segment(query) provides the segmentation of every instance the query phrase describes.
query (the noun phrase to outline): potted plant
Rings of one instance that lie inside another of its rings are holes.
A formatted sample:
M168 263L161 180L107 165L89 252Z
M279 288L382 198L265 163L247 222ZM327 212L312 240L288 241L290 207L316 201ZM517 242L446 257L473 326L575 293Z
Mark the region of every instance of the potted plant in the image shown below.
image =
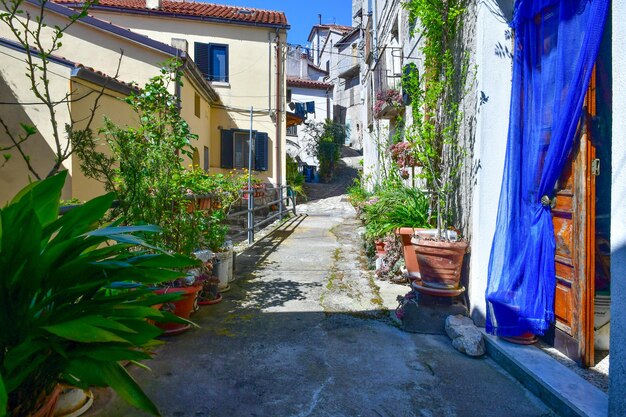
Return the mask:
M185 321L149 306L174 300L178 295L155 295L150 287L160 282L179 278L178 269L192 266L193 260L183 256L166 254L146 243L144 237L161 232L156 226L121 226L117 222L99 227L114 199L113 193L101 196L58 216L59 199L68 173L64 172L48 179L30 184L0 211L0 309L0 416L21 417L45 414L47 397L58 397L57 386L60 382L85 389L91 386L110 386L123 398L133 405L155 415L160 414L154 405L120 363L126 360L137 361L151 358L148 348L158 342L154 340L162 331L146 320L162 321Z
M430 227L429 218L429 201L426 195L418 189L407 186L397 179L389 178L380 188L379 193L363 205L363 217L366 224L366 237L376 240L381 240L387 235L395 233L401 241L403 254L408 276L413 279L419 278L419 268L411 240L412 235L417 231Z
M378 119L394 119L404 107L404 102L401 93L396 89L389 89L387 90L378 92L374 106L374 117Z
M193 312L197 310L198 294L202 288L193 272L189 271L185 277L176 280L165 282L160 284L161 288L155 290L155 293L160 295L171 294L175 294L179 295L178 299L162 304L160 310L173 314L180 318L188 320ZM155 323L158 327L164 330L163 336L171 336L180 334L192 328L192 322L167 322L165 323Z
M198 303L201 305L211 305L216 304L222 301L223 297L219 291L219 287L220 281L218 277L214 276L209 273L203 273L198 279L202 286L202 288L199 294L199 299Z
M453 292L459 288L460 274L464 255L468 247L467 242L456 239L456 235L449 232L455 220L454 200L466 156L464 147L459 138L462 115L460 102L466 94L466 82L469 68L467 55L454 53L455 38L464 9L454 2L441 1L431 2L413 0L406 3L411 21L420 21L418 26L425 39L421 47L423 57L423 75L420 80L416 71L408 71L402 79L412 103L413 124L407 128L407 136L415 151L416 164L420 166L419 176L427 190L430 206L436 225L436 234L428 236L418 232L412 239L418 261L422 285L427 287Z

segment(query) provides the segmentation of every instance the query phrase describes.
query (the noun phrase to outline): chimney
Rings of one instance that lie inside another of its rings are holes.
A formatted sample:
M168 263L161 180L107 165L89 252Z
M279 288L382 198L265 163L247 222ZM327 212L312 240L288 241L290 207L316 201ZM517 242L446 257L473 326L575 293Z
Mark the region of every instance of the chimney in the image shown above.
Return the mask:
M162 5L162 0L146 0L146 8L151 9L161 9Z
M186 54L188 53L188 43L186 39L172 38L171 41L171 46L172 46L182 51ZM146 0L150 3L151 0ZM152 0L154 1L159 1L157 0Z

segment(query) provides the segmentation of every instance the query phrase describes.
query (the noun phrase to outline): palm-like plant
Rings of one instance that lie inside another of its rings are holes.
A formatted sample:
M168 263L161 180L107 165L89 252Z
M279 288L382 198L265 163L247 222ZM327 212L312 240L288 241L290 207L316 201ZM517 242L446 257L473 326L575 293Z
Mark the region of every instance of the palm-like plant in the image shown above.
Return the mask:
M421 191L412 187L402 186L384 189L372 200L370 204L365 204L363 209L366 226L366 233L369 238L381 238L389 234L393 233L395 229L402 227L420 228L431 227L429 223L429 201L427 196Z
M94 199L60 217L58 213L59 198L67 175L63 173L42 181L33 183L20 192L7 206L0 210L0 330L0 416L20 417L29 414L36 406L37 398L52 390L59 381L80 387L110 386L132 405L157 415L159 411L118 361L137 361L150 358L145 348L154 344L161 331L147 321L181 321L171 314L158 311L150 306L174 299L177 295L157 296L147 287L159 282L178 278L182 273L171 269L191 266L193 261L185 257L166 254L147 247L138 233L156 233L160 230L153 226L119 227L115 224L98 228L99 223L113 201L113 194L108 194Z

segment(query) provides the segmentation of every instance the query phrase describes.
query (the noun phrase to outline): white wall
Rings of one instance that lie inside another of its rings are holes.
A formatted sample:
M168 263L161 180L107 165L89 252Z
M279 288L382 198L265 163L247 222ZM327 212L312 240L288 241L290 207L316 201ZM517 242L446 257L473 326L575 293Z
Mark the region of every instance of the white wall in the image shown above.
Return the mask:
M623 70L626 66L626 52L623 47L626 43L626 27L623 22L626 18L626 2L612 2L612 11L613 109L612 149L611 230L611 325L610 356L609 416L626 416L626 411L626 74Z
M487 283L487 275L491 245L494 233L505 155L509 115L512 60L507 56L497 56L496 51L505 50L512 51L511 41L504 36L509 27L503 18L493 13L493 9L499 10L492 0L487 8L484 2L478 5L476 58L477 70L477 94L484 93L488 100L478 107L476 139L474 151L475 158L479 160L481 168L477 174L477 181L473 197L472 241L468 295L469 295L472 317L478 325L485 325L485 291Z
M296 87L288 87L292 92L292 102L297 103L304 103L314 101L316 110L315 114L307 114L306 123L313 122L318 123L323 122L328 118L327 107L327 95L326 91L317 89L311 89ZM307 146L310 142L308 137L305 133L305 125L302 124L297 127L298 133L297 137L291 136L287 136L288 140L298 143L299 148L288 144L287 149L288 153L293 157L299 156L301 160L309 165L318 165L317 159L307 154Z

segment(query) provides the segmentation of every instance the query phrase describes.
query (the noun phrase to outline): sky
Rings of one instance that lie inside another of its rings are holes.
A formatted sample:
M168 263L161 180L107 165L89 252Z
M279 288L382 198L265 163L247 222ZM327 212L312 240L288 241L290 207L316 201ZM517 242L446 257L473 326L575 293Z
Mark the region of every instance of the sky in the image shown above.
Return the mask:
M293 44L307 45L307 38L313 25L318 24L318 14L322 14L322 23L334 23L342 25L351 26L351 0L202 0L211 3L233 5L247 7L281 11L285 12L291 28L288 33L288 43Z

